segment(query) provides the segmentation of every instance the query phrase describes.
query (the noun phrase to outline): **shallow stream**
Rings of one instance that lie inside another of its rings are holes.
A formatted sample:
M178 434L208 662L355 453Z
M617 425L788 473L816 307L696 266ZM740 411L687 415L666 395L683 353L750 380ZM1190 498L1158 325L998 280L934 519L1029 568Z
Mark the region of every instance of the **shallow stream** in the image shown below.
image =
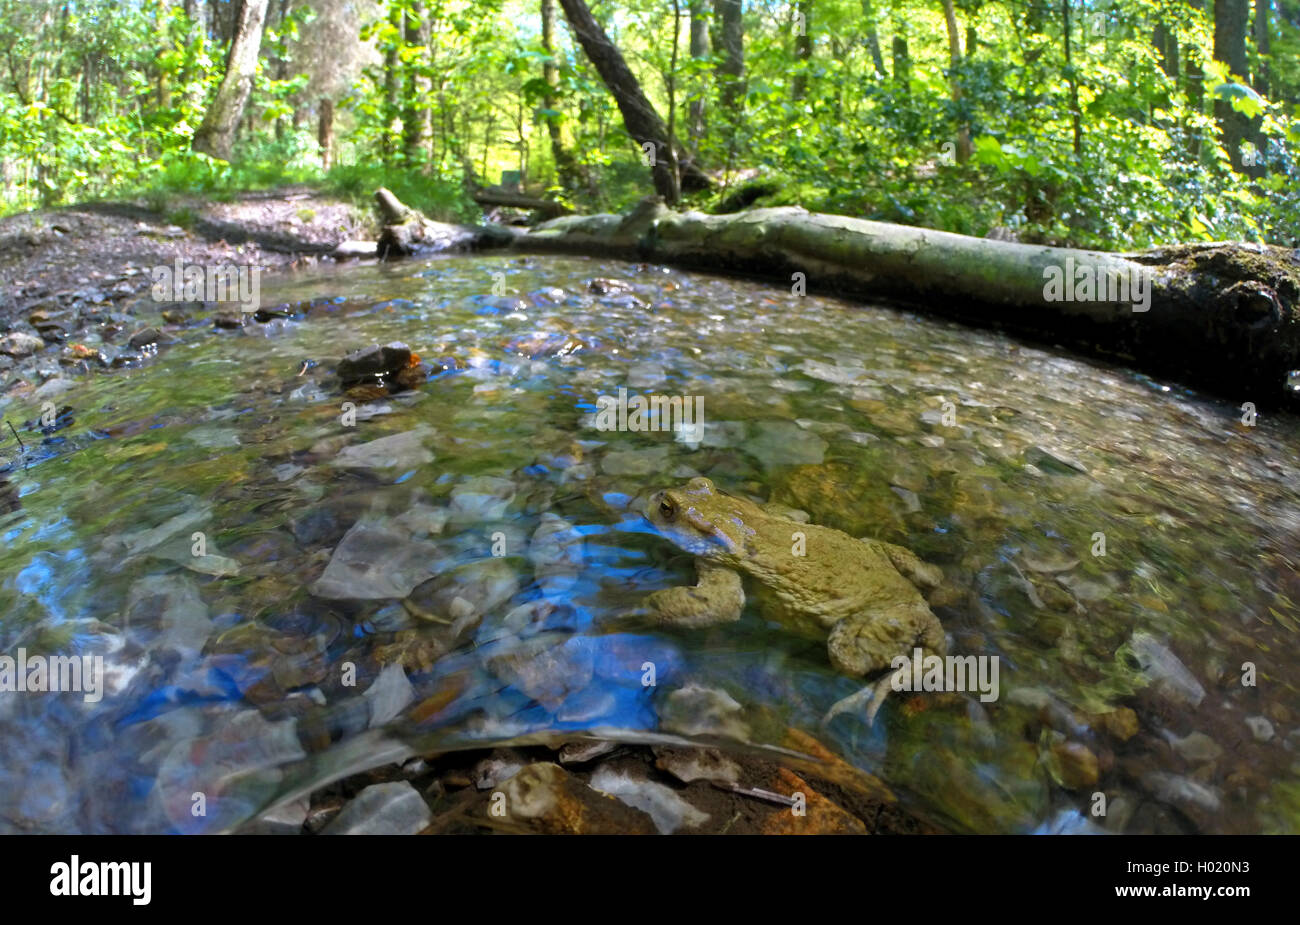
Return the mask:
M197 323L138 367L96 373L50 399L72 411L20 458L12 436L0 446L0 479L0 653L103 655L107 690L97 703L76 694L0 692L0 830L56 832L226 831L288 793L400 753L476 747L542 733L615 728L788 748L790 728L808 733L894 790L908 811L948 831L1300 832L1300 464L1300 420L1263 414L1249 427L1237 402L1206 398L1143 376L915 315L669 269L568 258L487 256L324 271L263 283L262 305L284 307L291 316L216 333ZM833 671L823 643L790 634L749 607L740 622L698 631L656 631L638 612L649 591L695 581L693 563L640 516L649 494L702 474L729 492L805 513L812 522L905 545L946 573L932 603L955 654L998 657L998 699L968 693L892 695L872 726L851 714L820 727L823 712L862 685ZM331 372L347 351L402 340L438 371L415 389L369 401L345 395ZM704 399L701 431L601 431L594 426L597 399L627 393ZM37 418L42 397L0 403L13 423Z

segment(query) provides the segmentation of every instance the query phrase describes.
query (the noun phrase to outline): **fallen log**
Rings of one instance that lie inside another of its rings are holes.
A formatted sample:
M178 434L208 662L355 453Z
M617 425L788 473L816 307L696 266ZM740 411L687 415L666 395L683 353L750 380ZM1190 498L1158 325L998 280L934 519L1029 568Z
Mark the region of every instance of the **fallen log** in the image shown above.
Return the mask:
M443 225L412 214L384 189L377 196L386 218L402 218L384 229L413 225L418 251L508 246L521 251L582 254L672 264L686 268L778 280L801 291L888 302L978 326L993 328L1114 361L1261 406L1300 400L1300 335L1300 250L1240 243L1178 245L1131 253L1113 253L1032 245L810 212L796 207L761 209L727 215L670 211L659 197L649 197L627 214L558 217L528 230Z
M572 213L571 209L559 202L518 193L484 188L473 192L472 197L475 202L481 205L498 206L537 211L542 218L553 218Z
M804 211L796 207L760 209L732 215L673 212L652 196L627 215L568 216L551 220L513 238L513 248L532 251L592 254L781 280L784 285L806 286L806 291L888 301L975 325L1010 331L1053 345L1063 345L1260 405L1297 398L1287 376L1300 368L1300 251L1265 245L1224 243L1173 246L1132 253L1110 253L1024 244Z
M401 203L387 188L381 188L375 192L376 203L384 223L377 245L377 254L381 259L453 251L463 251L485 247L504 246L512 240L512 233L499 226L468 226L434 221Z

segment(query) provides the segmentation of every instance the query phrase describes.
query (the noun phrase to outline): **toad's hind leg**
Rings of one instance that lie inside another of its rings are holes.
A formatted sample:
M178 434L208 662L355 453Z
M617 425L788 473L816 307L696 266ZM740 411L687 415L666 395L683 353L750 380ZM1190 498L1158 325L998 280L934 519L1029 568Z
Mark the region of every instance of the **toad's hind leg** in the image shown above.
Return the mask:
M865 617L841 621L832 630L827 644L832 663L842 673L860 676L868 676L892 667L897 656L906 656L908 661L857 692L833 704L820 721L824 727L838 714L864 712L867 725L871 725L889 693L910 671L915 648L922 648L922 658L930 654L943 655L946 651L946 640L940 623L923 603L919 602L904 615Z
M739 620L745 599L740 575L733 570L701 561L697 563L698 582L694 587L676 587L659 590L647 596L646 603L652 617L661 624L688 628L702 627Z

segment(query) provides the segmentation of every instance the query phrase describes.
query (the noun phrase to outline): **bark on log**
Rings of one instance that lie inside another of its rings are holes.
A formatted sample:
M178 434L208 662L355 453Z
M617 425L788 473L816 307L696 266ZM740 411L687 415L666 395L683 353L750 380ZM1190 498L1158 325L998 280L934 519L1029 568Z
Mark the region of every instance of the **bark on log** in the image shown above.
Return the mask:
M514 239L516 249L589 254L668 263L689 268L779 279L787 286L796 272L805 274L808 291L890 301L974 325L997 328L1113 360L1257 404L1296 400L1286 386L1289 371L1300 369L1300 252L1272 246L1227 243L1175 246L1122 254L1021 244L785 208L760 209L734 215L676 214L651 198L627 215L570 216L549 221ZM1150 294L1146 311L1135 305L1133 282ZM1069 290L1048 288L1068 271L1076 283ZM1101 297L1081 291L1084 278L1099 282ZM1128 299L1117 298L1120 280L1127 281Z

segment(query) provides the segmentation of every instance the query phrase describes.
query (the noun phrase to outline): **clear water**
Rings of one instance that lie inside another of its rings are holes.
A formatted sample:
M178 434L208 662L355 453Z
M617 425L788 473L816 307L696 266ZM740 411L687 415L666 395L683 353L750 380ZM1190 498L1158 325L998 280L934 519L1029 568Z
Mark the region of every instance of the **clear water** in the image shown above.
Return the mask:
M143 366L91 376L57 398L76 418L7 472L11 512L0 514L0 652L103 654L110 688L98 704L74 694L0 692L0 830L57 832L225 831L293 790L406 753L475 746L546 733L594 729L707 732L737 745L789 745L788 728L807 731L892 788L910 811L952 831L1300 831L1300 664L1295 657L1300 593L1300 427L1294 418L1266 415L1246 427L1238 403L1207 399L1145 378L912 315L683 272L586 260L490 256L321 272L263 285L262 304L288 303L298 315L230 334L197 327ZM871 727L852 714L819 729L824 710L860 686L830 669L823 644L791 635L749 609L740 623L694 632L654 632L636 611L648 591L695 581L691 558L655 534L638 511L649 493L702 473L729 491L805 511L814 522L907 545L946 573L935 608L957 653L1000 657L1000 697L895 695ZM346 351L395 340L459 364L410 392L356 406L352 427L331 368ZM671 432L601 432L591 425L597 396L628 392L704 397L704 440L687 443ZM320 581L345 533L364 575ZM15 423L39 414L37 399L14 396L0 410ZM385 461L351 448L402 433ZM592 277L624 279L632 293L590 294ZM682 716L682 689L711 705L703 719Z

